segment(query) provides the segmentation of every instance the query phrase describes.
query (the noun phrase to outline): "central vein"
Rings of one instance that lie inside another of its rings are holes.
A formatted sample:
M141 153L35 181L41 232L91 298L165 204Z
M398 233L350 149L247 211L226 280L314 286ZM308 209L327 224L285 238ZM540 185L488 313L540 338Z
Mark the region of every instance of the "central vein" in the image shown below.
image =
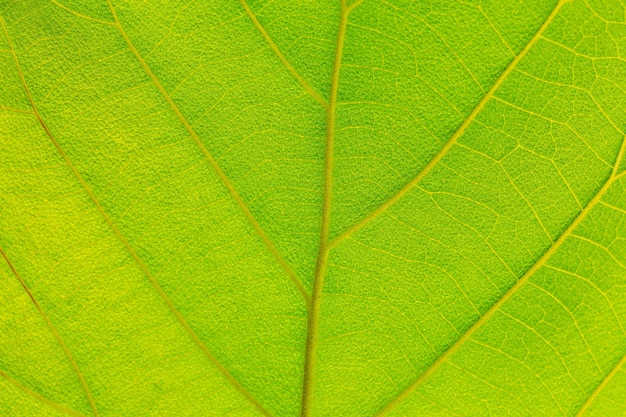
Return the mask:
M323 208L319 249L309 309L307 332L303 381L301 416L306 417L310 415L313 383L315 358L316 354L320 304L323 284L326 271L329 251L329 232L331 213L332 187L333 154L338 85L348 14L351 8L347 7L346 0L342 0L341 14L334 62L333 67L330 91L330 99L327 111L324 183Z

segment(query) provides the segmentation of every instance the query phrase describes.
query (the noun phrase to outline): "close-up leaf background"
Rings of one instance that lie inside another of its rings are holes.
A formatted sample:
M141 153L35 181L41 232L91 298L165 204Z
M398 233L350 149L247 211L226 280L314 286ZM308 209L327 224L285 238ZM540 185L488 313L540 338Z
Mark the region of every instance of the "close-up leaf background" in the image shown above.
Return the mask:
M0 416L390 416L626 416L626 3L617 0L0 0Z

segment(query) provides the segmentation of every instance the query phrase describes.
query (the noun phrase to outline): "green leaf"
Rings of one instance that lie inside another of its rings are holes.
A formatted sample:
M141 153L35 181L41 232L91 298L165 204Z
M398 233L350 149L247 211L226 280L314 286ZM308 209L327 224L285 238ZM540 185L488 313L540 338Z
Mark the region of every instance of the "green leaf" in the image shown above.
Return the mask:
M620 0L207 0L96 0L1 0L0 13L0 414L8 416L558 416L626 416L626 4Z

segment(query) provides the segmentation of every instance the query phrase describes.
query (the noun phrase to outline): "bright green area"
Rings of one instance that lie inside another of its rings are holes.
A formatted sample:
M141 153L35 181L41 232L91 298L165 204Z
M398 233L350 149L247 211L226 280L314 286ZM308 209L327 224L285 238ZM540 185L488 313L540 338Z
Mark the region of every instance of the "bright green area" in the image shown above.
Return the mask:
M32 0L0 2L0 415L13 416L495 416L626 416L626 3L619 0L418 0L209 0L126 1Z

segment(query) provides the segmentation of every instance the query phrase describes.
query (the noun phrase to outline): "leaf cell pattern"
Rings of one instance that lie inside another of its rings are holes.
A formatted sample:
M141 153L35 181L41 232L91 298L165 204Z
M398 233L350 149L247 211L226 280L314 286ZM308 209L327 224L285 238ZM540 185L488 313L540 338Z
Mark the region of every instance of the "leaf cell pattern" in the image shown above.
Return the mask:
M14 416L417 416L614 416L626 414L626 51L626 4L619 0L313 0L169 0L157 3L132 0L0 0L0 414Z

